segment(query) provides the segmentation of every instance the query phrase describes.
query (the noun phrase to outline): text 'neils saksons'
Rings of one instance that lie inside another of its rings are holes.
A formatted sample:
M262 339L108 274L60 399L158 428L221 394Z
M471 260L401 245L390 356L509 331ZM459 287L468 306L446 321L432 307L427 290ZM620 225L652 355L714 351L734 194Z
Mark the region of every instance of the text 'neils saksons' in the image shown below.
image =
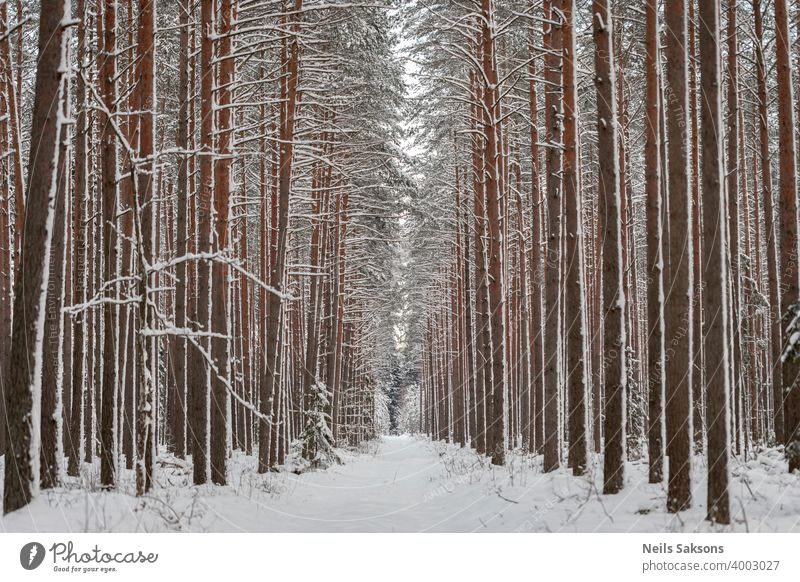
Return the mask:
M652 553L665 554L669 553L690 554L711 553L720 554L724 553L724 547L721 545L716 545L674 544L660 543L658 544L643 544L642 549L643 553Z

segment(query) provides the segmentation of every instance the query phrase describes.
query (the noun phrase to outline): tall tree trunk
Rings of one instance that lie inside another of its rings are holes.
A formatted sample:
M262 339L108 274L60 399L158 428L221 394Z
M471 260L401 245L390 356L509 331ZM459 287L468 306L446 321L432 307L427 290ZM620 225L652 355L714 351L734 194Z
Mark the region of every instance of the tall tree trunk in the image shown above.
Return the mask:
M564 153L563 174L566 211L566 288L565 303L567 332L566 341L569 441L568 463L575 475L581 475L586 471L587 459L587 386L585 356L585 295L583 271L583 246L582 205L579 187L579 159L577 129L578 112L576 94L576 47L574 31L574 0L564 0L562 7L564 22L562 29L563 41L563 57Z
M200 180L197 213L197 252L206 253L211 252L211 230L213 194L214 135L215 131L213 95L214 74L213 51L213 37L215 33L213 2L201 2L201 31L200 68L202 72L200 94ZM212 373L201 350L208 352L210 341L198 337L198 346L191 351L191 365L189 371L189 392L192 399L190 429L192 433L193 479L195 484L203 484L209 479L209 444L210 434L208 428L209 377ZM197 285L196 320L200 330L207 333L210 329L210 270L209 261L199 260L196 265Z
M764 57L763 20L761 9L761 0L753 0L754 27L755 33L759 137L759 145L764 219L766 235L766 245L770 314L768 320L770 340L770 363L773 403L773 423L776 443L783 443L783 421L781 363L782 342L781 337L781 303L777 262L778 241L776 234L772 178L769 147L768 108L766 78L766 69Z
M462 296L461 300L464 306L464 318L462 322L465 346L466 368L466 398L469 403L467 419L466 437L470 439L465 442L475 447L475 442L477 422L477 408L476 389L478 384L477 365L478 346L475 340L476 336L473 325L472 278L470 264L470 252L471 248L469 220L469 198L466 194L468 190L466 185L464 189L465 194L464 199L466 203L462 221L459 226L463 236L461 243L461 252L463 281Z
M11 323L12 285L11 267L12 263L11 253L13 252L10 227L11 211L8 164L5 160L0 165L0 419L5 419L5 405L4 388L6 381L5 376L11 339ZM7 121L8 109L7 81L11 74L9 57L7 49L8 39L0 42L0 151L8 151L8 125ZM0 36L5 36L7 32L7 17L6 3L1 3L0 8ZM5 420L0 420L0 455L5 454Z
M488 262L490 321L492 358L492 414L488 435L487 451L491 456L493 465L505 465L505 395L506 383L505 354L506 350L504 318L505 302L503 287L502 262L501 251L503 242L501 229L500 206L503 195L499 184L502 155L500 147L500 112L497 65L495 58L495 39L494 8L492 0L482 0L482 62L485 85L483 89L485 172L486 202L488 233Z
M559 382L559 319L561 288L560 277L561 255L560 251L562 198L561 191L561 143L562 139L561 100L558 89L561 85L560 64L562 48L560 13L552 4L554 0L549 0L545 5L545 100L547 135L546 189L547 201L546 207L547 219L544 264L545 273L544 342L544 463L543 468L546 473L560 467L559 410L558 388Z
M732 396L736 401L741 393L743 373L741 349L742 337L741 312L742 306L742 294L740 282L741 262L739 223L739 147L739 108L738 85L738 49L736 25L736 0L728 0L727 45L728 49L727 102L728 106L726 128L727 150L727 183L726 187L730 241L729 245L729 259L731 268L730 287L730 311L728 316L731 320L731 339L733 346L731 364ZM736 430L735 437L737 452L744 451L745 445L740 441L741 431ZM737 405L737 413L734 419L735 423L741 422L742 414Z
M229 363L228 294L228 267L218 259L212 263L212 314L211 329L215 336L211 339L212 357L216 371L212 374L211 439L211 479L216 485L226 484L227 438L227 421L229 405L229 397L226 384L232 377ZM228 225L232 148L232 98L235 63L231 48L233 12L232 0L222 0L220 27L218 98L218 148L221 156L216 162L214 203L215 207L216 228L215 253L226 254L229 242Z
M89 135L89 130L86 95L85 71L87 46L86 35L87 30L86 23L87 13L85 0L78 0L76 14L78 19L77 44L79 73L76 77L76 95L77 113L75 137L72 233L73 248L72 283L73 303L81 304L85 302L88 282L87 271L87 250L86 221L88 213L87 150ZM82 310L73 317L73 361L69 385L71 389L71 406L69 411L66 443L68 458L67 472L69 476L75 477L79 475L81 435L85 377L87 369L86 346L86 335L89 314L87 310Z
M539 143L538 106L536 87L537 82L533 58L529 64L529 100L531 159L531 246L529 266L531 274L530 323L530 345L532 370L531 425L528 430L529 451L538 452L542 445L541 432L542 417L540 410L543 399L543 339L542 316L542 288L544 284L544 275L542 261L542 210ZM534 46L533 33L535 28L531 27L528 49L529 54L533 54Z
M179 12L180 39L178 96L179 106L176 143L179 153L177 174L176 227L176 257L186 256L187 248L187 210L188 204L187 195L189 183L188 169L189 81L189 33L191 4L189 0L180 0ZM187 343L185 338L177 336L173 339L175 347L173 409L171 425L173 452L179 459L186 455L186 355ZM178 329L186 327L187 270L186 262L180 261L176 267L175 314L175 324Z
M797 230L798 216L797 203L795 131L793 101L792 73L790 55L790 40L786 0L775 0L776 40L776 54L778 85L779 151L779 186L780 190L779 207L781 233L780 246L782 271L781 308L787 321L792 319L792 309L798 309L798 251ZM782 358L782 371L784 430L784 444L788 446L793 443L800 443L800 388L797 384L800 364L792 358ZM789 473L800 467L800 454L789 455Z
M116 340L119 332L114 302L117 298L118 283L111 283L117 278L117 241L116 232L118 197L117 170L117 136L114 129L117 100L116 82L117 72L116 12L117 0L105 0L103 23L103 49L99 59L101 92L103 111L101 119L102 211L103 252L104 280L106 287L103 309L103 350L101 395L99 419L100 429L101 483L105 489L116 486L116 449L115 418L117 411L117 379Z
M669 267L664 288L667 292L665 308L665 345L669 346L665 360L667 450L669 479L667 505L668 511L675 512L689 508L691 504L691 380L690 367L692 359L691 318L692 261L691 218L689 191L688 135L685 126L689 111L687 87L687 25L686 0L668 0L665 7L667 69L666 74L666 110L667 114L669 207Z
M307 314L305 360L303 380L304 404L307 413L312 412L317 392L317 369L319 361L320 311L322 295L321 275L325 266L325 256L324 247L328 239L328 221L323 217L328 210L330 193L329 186L329 178L332 167L318 162L312 172L312 195L313 199L312 216L312 229L309 254L312 275L309 282L309 306ZM310 461L316 458L317 451L314 443L304 442L303 457ZM332 134L321 132L320 137L323 143L323 155L330 155L327 141L332 139ZM306 422L316 422L316 416L309 415ZM323 113L323 122L327 119ZM333 394L327 394L329 399Z
M64 288L66 253L66 199L68 195L67 157L69 137L66 125L61 124L59 130L59 148L56 180L55 219L52 228L50 247L49 272L45 303L44 326L44 340L42 344L41 413L41 425L40 483L42 490L57 487L60 481L60 458L63 453L62 429L63 365L64 354L62 346ZM68 103L58 104L59 112L65 119L69 119Z
M139 0L137 47L137 79L135 103L138 114L138 163L135 167L136 190L135 194L134 219L136 226L139 301L138 322L141 328L137 332L136 343L138 359L138 398L136 416L136 495L143 495L152 488L155 421L154 417L155 395L155 379L152 374L152 341L145 331L150 330L156 321L149 301L156 301L156 297L150 297L154 277L148 270L153 261L153 213L156 164L154 156L155 151L154 130L155 84L154 80L155 4L152 0Z
M39 23L37 68L30 141L40 146L31 148L28 167L27 214L23 227L23 245L16 274L12 338L5 390L5 416L6 443L3 507L5 515L29 504L38 486L40 438L39 430L41 395L42 352L40 348L44 340L44 322L54 221L64 220L55 214L56 174L59 164L60 147L58 142L64 117L51 114L53 104L58 110L68 101L65 68L61 67L68 45L68 34L65 25L63 0L58 0L42 6Z
M0 115L8 118L2 124L4 146L3 151L8 151L10 164L3 169L8 172L13 165L14 178L13 186L15 209L14 236L11 236L11 226L10 175L4 176L3 209L1 207L3 232L0 236L2 257L0 279L0 344L0 405L0 418L5 418L5 399L3 392L7 380L5 376L10 356L14 275L12 271L19 263L24 219L24 187L22 183L21 156L17 108L17 95L13 79L10 38L8 31L7 3L3 2L0 7L0 93L3 97L4 111ZM5 452L5 421L0 426L0 455Z
M476 410L476 426L473 437L476 449L481 455L487 452L486 420L487 416L487 396L486 385L490 384L491 374L489 364L491 360L491 349L488 325L489 316L488 295L488 280L486 276L486 233L484 167L484 160L481 152L483 138L477 130L478 123L482 123L483 112L479 104L480 98L476 72L470 72L470 85L473 91L473 99L471 106L470 126L472 130L473 208L475 239L474 247L476 288L475 292L476 358L475 404ZM479 57L480 53L480 43L476 43L476 49Z
M708 459L708 506L707 519L712 522L730 524L730 513L728 492L729 430L730 414L729 409L730 383L727 339L726 293L727 289L725 252L726 230L724 195L722 180L725 174L722 159L722 152L718 137L722 126L720 85L719 6L718 0L700 2L699 17L700 61L702 84L701 96L702 136L702 207L704 228L703 251L704 279L707 285L707 292L703 294L706 323L706 333L703 339L705 360L708 366L705 376L705 384L707 407Z
M620 182L618 174L617 123L615 84L616 80L613 54L612 17L608 0L593 0L593 23L595 78L597 97L597 116L599 177L598 192L603 244L603 301L605 370L605 417L604 494L618 493L624 485L625 440L626 436L626 374L625 300L622 261L622 227L620 219Z
M284 289L285 268L287 248L289 208L293 163L295 122L298 97L299 59L299 25L295 19L299 19L303 4L303 0L295 0L291 18L288 59L285 65L281 91L283 105L281 109L278 178L278 214L277 239L275 249L275 260L270 266L270 286L279 291ZM269 413L279 390L278 375L281 310L283 299L272 292L267 298L267 308L268 314L264 372L260 390L261 412L263 416L260 421L259 472L266 472L269 468L269 430L265 418Z
M646 53L647 103L645 129L645 185L647 204L647 249L648 367L648 419L649 483L659 483L663 481L664 432L663 329L663 298L662 215L660 127L659 120L661 115L658 96L660 79L659 70L660 65L659 50L657 0L648 0L646 18Z
M25 215L25 191L22 164L21 128L20 124L21 96L21 77L22 71L21 62L22 54L21 47L23 27L20 25L18 29L17 72L17 80L16 85L12 77L10 36L7 32L8 28L7 3L3 3L0 13L0 18L5 26L0 43L0 58L7 67L3 89L6 94L9 123L10 145L12 150L11 163L13 167L14 183L14 206L15 210L13 256L15 264L19 262L22 245L22 236L24 231ZM18 1L17 8L17 18L21 21L20 5Z
M693 303L692 320L693 346L692 385L693 415L693 450L699 453L703 452L705 430L703 416L704 390L703 392L705 370L703 357L702 326L703 309L701 309L704 286L701 270L702 234L700 215L700 168L698 114L698 63L696 45L696 26L695 1L689 2L689 21L688 26L690 70L689 79L691 138L691 178L690 183L692 207L692 217L693 257L692 270L694 279L693 284Z

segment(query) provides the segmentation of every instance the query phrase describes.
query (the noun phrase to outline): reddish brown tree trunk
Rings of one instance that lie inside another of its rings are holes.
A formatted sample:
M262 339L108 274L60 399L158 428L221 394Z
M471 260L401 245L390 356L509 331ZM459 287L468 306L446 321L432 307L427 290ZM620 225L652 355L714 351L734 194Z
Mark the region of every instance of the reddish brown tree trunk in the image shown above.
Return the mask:
M647 202L647 267L648 279L647 296L648 318L648 419L649 483L663 482L664 430L663 404L664 400L663 362L663 297L662 216L660 127L659 86L659 64L657 0L648 0L646 18L646 40L647 106L645 128L645 186Z
M617 119L611 12L608 0L594 0L592 11L596 16L593 20L593 32L595 47L595 82L597 94L597 114L600 218L603 235L603 300L605 371L605 413L604 494L618 493L624 486L625 440L626 434L625 301L622 265L622 227L620 219L620 182L618 174L616 125Z
M213 54L214 17L212 2L201 2L201 36L200 59L201 80L200 95L200 179L197 209L197 253L207 253L211 251L211 219L214 185L213 181L214 129L213 92L214 77ZM193 444L193 480L195 484L207 483L209 457L208 408L210 368L201 350L209 352L210 342L200 336L196 340L197 344L191 351L188 384L189 395L192 400L189 427ZM208 260L200 260L196 263L197 283L196 319L199 330L207 333L210 329L210 268Z
M150 0L140 0L139 6L137 44L137 82L134 102L138 111L138 149L139 165L136 169L136 194L134 212L136 227L139 299L138 322L141 328L136 336L138 385L138 397L136 415L136 495L143 495L152 488L155 421L155 381L151 359L153 355L152 340L141 331L152 327L155 320L149 301L154 278L148 271L153 255L153 204L155 183L154 174L156 167L154 156L154 121L155 91L154 78L155 4Z
M692 248L690 235L691 221L689 191L688 135L685 126L688 113L687 70L687 21L685 0L668 0L665 8L667 69L666 74L666 103L669 171L668 175L669 193L669 268L665 284L666 297L665 312L665 343L668 347L665 364L667 449L669 481L667 508L672 513L691 507L691 373L691 318Z
M28 167L27 217L24 223L23 244L16 275L13 326L5 395L6 419L4 423L7 438L3 500L5 514L29 504L35 489L36 474L34 467L39 461L39 435L35 433L33 416L37 411L41 377L42 353L35 348L43 341L44 330L42 318L49 278L48 258L51 251L52 225L65 217L57 215L52 205L56 196L54 175L59 165L59 137L62 123L59 116L51 114L51 107L61 108L68 99L64 77L67 72L60 67L67 45L67 32L64 26L64 2L59 0L42 7L39 24L37 68L30 141L40 146L31 149Z
M212 262L212 297L211 330L215 335L211 341L211 354L215 369L211 378L211 480L219 485L225 484L227 479L227 422L229 399L226 383L231 379L229 359L228 294L228 266L220 260ZM218 55L219 62L218 91L218 149L221 157L216 161L214 202L215 212L215 243L213 247L215 253L225 255L228 251L229 239L228 224L232 153L232 98L235 62L231 50L232 16L232 0L221 0L221 18L219 30L220 40Z
M726 220L722 179L725 174L722 161L722 153L718 137L722 126L720 89L719 8L718 0L700 2L700 62L702 82L701 102L702 128L702 190L703 194L702 207L704 225L703 256L704 277L708 287L703 299L707 323L704 341L704 355L709 368L705 377L707 410L708 460L708 506L707 519L713 522L726 524L730 522L728 487L729 433L729 366L727 346L727 316L725 243Z
M769 294L770 312L768 324L770 337L770 363L773 403L773 423L776 443L783 443L783 420L781 364L782 341L781 336L781 303L777 262L778 241L775 230L773 190L769 146L766 75L763 40L763 19L761 11L761 0L753 0L754 25L756 40L756 67L758 106L759 140L764 220L766 236L767 270L769 285Z
M40 455L40 484L43 490L59 486L60 475L59 457L61 444L59 434L62 429L62 416L60 412L62 405L63 376L60 370L64 356L62 345L63 316L62 312L66 256L65 252L66 240L66 199L68 195L67 157L68 133L65 126L60 124L58 145L59 149L56 180L55 219L52 228L50 247L49 272L46 294L44 322L44 340L42 344L42 364L40 428L41 432ZM70 118L66 103L57 105L63 118Z
M116 0L105 0L103 20L103 48L98 60L101 92L104 110L101 119L102 208L103 234L102 238L104 263L103 278L107 286L105 295L106 301L103 307L103 348L102 377L99 418L100 430L101 484L107 488L116 486L116 447L115 420L117 398L116 341L118 330L113 302L117 297L117 284L110 284L117 276L117 243L116 230L118 197L117 174L117 136L114 130L117 102L116 79L117 72L116 59L117 44L116 37Z
M779 210L781 234L780 247L782 273L781 280L782 287L780 305L787 323L792 317L791 308L798 309L798 266L797 226L798 222L796 156L792 77L790 54L790 40L786 0L775 0L776 54L778 85L779 157ZM800 388L797 384L800 367L795 359L787 358L782 361L782 371L784 430L784 442L787 446L800 441ZM800 468L800 455L790 455L789 471Z
M561 233L561 168L562 164L560 148L562 138L561 101L559 88L561 84L560 64L562 47L560 17L551 0L545 4L545 58L545 103L547 132L546 179L546 208L547 218L544 263L545 285L544 320L544 350L543 371L544 393L543 397L544 427L544 472L553 471L560 466L559 412L558 388L559 378L559 317L561 289L560 276L561 255L560 251Z
M562 29L563 41L563 57L564 153L563 174L566 211L566 288L565 303L567 332L566 341L569 442L568 463L575 475L581 475L586 471L587 459L587 390L585 356L585 295L583 271L583 246L582 205L579 187L579 159L577 129L576 66L576 46L574 32L574 0L564 0L562 7L564 22Z
M728 24L726 33L728 50L727 101L728 107L726 128L727 150L727 159L726 174L727 178L726 193L727 198L730 241L729 246L729 259L731 267L730 288L730 299L731 339L733 346L731 365L732 395L735 405L734 428L742 421L742 412L739 406L743 374L741 350L741 310L742 306L740 280L739 184L739 111L737 49L736 32L736 10L734 1L728 0ZM742 431L737 429L733 434L737 452L743 452L745 445L741 440Z
M179 10L180 41L178 98L179 105L176 146L180 150L178 162L176 213L176 257L186 256L188 235L187 228L188 192L189 181L188 170L188 124L189 79L189 19L191 7L189 0L181 0ZM171 427L173 452L179 459L186 455L186 356L187 342L185 338L178 336L173 339L175 348L174 357L173 415L171 419ZM186 328L187 268L186 262L182 261L176 265L175 324L177 328Z
M488 234L488 260L489 294L492 365L492 414L488 433L487 452L491 455L493 465L505 464L505 350L505 330L503 313L505 308L505 301L503 289L501 253L502 241L500 214L500 200L503 195L499 183L499 170L502 160L500 146L500 112L497 68L495 57L494 9L492 0L482 0L482 66L486 83L483 89L483 117L486 203Z
M295 120L298 97L299 59L300 61L298 31L299 25L294 21L290 27L292 34L289 39L288 59L285 66L281 92L283 104L280 119L280 138L278 176L278 201L277 208L278 220L275 246L273 247L275 259L270 265L270 285L277 290L284 290L284 284L288 231L288 219L293 163ZM279 347L282 298L271 293L267 298L267 307L268 315L265 354L266 362L260 390L261 412L264 416L269 414L276 395L279 389ZM262 418L260 422L259 465L259 472L264 472L270 468L268 429L267 422ZM298 18L303 5L302 0L295 0L292 19Z

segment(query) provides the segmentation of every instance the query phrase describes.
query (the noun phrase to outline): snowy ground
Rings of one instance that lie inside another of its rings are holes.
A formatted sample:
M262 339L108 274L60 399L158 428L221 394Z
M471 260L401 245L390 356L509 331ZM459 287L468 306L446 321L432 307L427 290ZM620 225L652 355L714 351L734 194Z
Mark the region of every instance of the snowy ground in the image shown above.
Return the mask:
M616 496L602 496L601 469L596 467L589 477L575 478L565 470L542 475L541 459L510 455L508 467L495 468L469 450L406 436L384 437L357 454L345 454L345 464L323 471L296 475L289 473L257 474L253 458L236 455L231 465L231 485L191 487L188 466L169 461L158 468L158 486L151 496L138 501L132 494L132 475L123 475L122 494L98 491L96 473L89 468L85 478L89 491L75 481L60 489L42 493L30 506L0 519L0 532L46 531L50 532L161 531L330 532L479 532L710 531L705 518L705 467L700 457L695 464L695 508L676 516L665 514L665 487L647 484L646 463L629 463L625 490ZM800 531L800 474L788 475L780 451L770 449L751 462L735 464L731 486L733 524L714 531Z

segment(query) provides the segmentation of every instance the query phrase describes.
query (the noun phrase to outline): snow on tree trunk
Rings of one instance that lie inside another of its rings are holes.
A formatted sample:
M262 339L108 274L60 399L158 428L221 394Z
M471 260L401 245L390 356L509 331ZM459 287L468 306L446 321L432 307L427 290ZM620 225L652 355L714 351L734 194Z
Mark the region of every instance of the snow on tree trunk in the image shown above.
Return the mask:
M660 127L660 111L658 95L660 90L660 62L658 40L658 23L657 0L648 0L646 18L647 119L645 125L646 136L645 153L645 185L647 201L647 230L649 234L647 244L648 286L647 290L648 336L648 422L649 482L654 483L663 483L664 443L664 397L663 290L662 215Z
M564 0L563 7L564 23L562 28L563 40L563 77L562 81L564 100L564 156L563 171L566 218L565 248L567 265L565 302L567 331L566 343L568 407L569 447L568 463L575 476L584 474L587 467L587 389L585 341L586 300L583 267L583 254L582 199L579 187L579 153L577 128L578 108L576 94L576 56L574 0Z
M728 351L728 318L725 314L728 303L727 299L726 224L723 183L725 173L721 149L718 137L722 126L721 116L719 30L719 1L714 0L701 3L699 13L700 64L702 83L701 98L702 136L702 212L704 228L703 251L703 271L707 291L702 295L706 321L706 333L703 339L706 366L705 386L707 409L708 459L708 521L725 524L730 523L730 510L728 498L730 430L730 357Z
M103 312L102 382L98 387L101 392L98 417L100 440L101 481L102 487L109 488L116 486L117 458L118 369L116 344L119 332L117 324L119 317L113 302L118 299L117 266L118 246L116 229L118 209L117 150L117 136L114 130L117 102L116 79L117 73L116 0L105 0L102 30L102 50L98 55L98 62L102 103L101 127L102 205L102 229L103 279L106 285Z
M38 490L40 473L40 421L44 330L52 236L55 221L64 219L56 216L57 175L60 151L59 136L65 120L62 107L67 100L66 65L69 20L64 16L70 13L68 1L61 0L42 7L39 20L37 70L30 142L40 146L31 149L28 168L27 217L24 223L23 245L16 275L14 313L5 398L7 441L3 500L4 514L26 506ZM50 111L55 103L57 113L51 116Z
M558 468L561 462L561 440L559 436L559 400L560 368L561 360L559 320L561 300L561 263L562 163L561 144L562 140L561 97L560 93L561 81L561 56L562 50L561 13L553 0L549 0L545 5L545 20L544 45L546 132L547 147L546 160L546 197L545 210L546 220L544 250L545 295L544 308L544 368L543 372L544 390L544 471L552 471Z
M613 27L608 0L593 0L593 32L595 48L595 83L597 95L598 169L598 190L603 246L603 293L604 337L605 417L604 494L615 494L624 487L624 472L626 436L626 389L627 379L626 362L625 301L622 264L622 226L620 220L620 187L616 127L617 121L612 31Z

